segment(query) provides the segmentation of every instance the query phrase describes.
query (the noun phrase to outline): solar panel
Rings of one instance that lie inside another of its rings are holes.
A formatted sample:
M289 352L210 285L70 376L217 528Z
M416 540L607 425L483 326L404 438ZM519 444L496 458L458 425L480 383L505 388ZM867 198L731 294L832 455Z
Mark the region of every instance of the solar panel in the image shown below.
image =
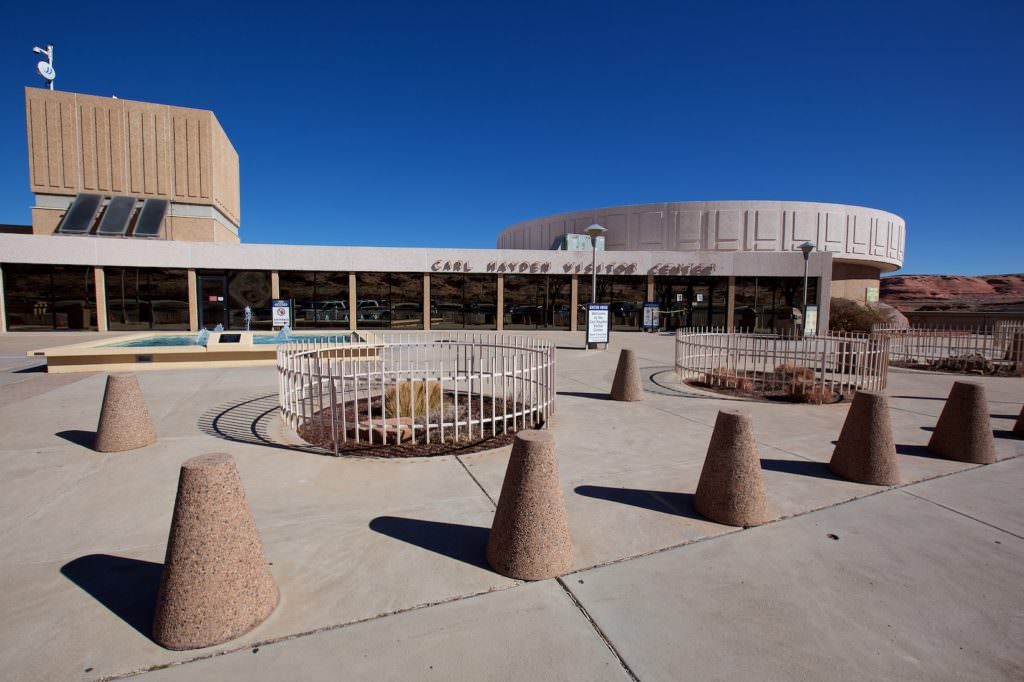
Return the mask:
M102 202L102 196L97 194L78 194L65 214L58 228L58 233L69 234L88 234L95 220L96 214Z
M146 199L141 209L133 232L133 236L140 237L158 237L160 234L161 227L169 207L169 201L165 199L152 199Z
M108 236L125 235L130 220L134 212L137 198L129 196L113 196L109 202L98 227L97 234Z

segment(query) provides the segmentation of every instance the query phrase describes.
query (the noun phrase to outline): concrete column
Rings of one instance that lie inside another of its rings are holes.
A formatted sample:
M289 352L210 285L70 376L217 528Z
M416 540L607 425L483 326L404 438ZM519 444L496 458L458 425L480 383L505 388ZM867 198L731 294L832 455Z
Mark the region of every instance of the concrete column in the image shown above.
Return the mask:
M727 293L727 312L726 327L727 331L732 331L734 328L735 312L735 276L728 276Z
M280 290L280 285L279 272L275 270L271 272L271 291L272 299L281 299Z
M574 332L578 331L578 274L574 273L571 276L570 307L570 331Z
M500 273L497 276L497 303L496 326L496 331L503 331L504 313L504 275Z
M818 316L818 335L826 334L829 328L832 275L834 263L832 253L824 253L816 254L822 262L819 267L817 294Z
M0 333L7 333L5 298L4 286L2 268L0 268Z
M655 288L654 273L648 273L647 278L647 289L646 302L653 302L655 295Z
M105 286L105 274L102 267L94 267L94 280L96 307L97 325L97 331L102 332L108 331L108 325L107 308Z
M424 271L423 276L423 328L426 332L431 330L430 296L430 273Z
M190 269L187 271L188 283L189 323L189 329L194 332L198 331L199 324L198 299L198 278L195 269Z
M354 332L357 327L357 298L356 275L353 271L348 274L348 287L349 329Z

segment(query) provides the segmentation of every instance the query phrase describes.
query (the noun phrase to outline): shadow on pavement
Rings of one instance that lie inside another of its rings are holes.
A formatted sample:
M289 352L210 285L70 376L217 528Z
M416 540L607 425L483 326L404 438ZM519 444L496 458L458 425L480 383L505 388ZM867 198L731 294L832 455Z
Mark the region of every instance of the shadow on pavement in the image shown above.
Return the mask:
M332 453L312 445L296 445L279 442L269 435L270 420L277 419L278 397L276 393L245 398L211 408L199 418L197 426L205 434L228 441L328 456Z
M896 443L895 447L897 454L915 456L943 460L947 459L928 450L926 446L922 445L916 445L900 444Z
M42 363L18 369L12 371L13 374L36 373L47 373L47 362L42 362Z
M88 449L93 449L96 435L95 431L79 430L66 430L58 432L55 435L72 443Z
M1016 433L1010 430L1002 429L998 429L993 432L995 438L999 438L1016 439L1024 440L1024 434Z
M62 574L145 637L151 639L153 620L162 572L163 564L103 554L93 554L78 558L64 565L60 570Z
M609 400L609 396L607 393L575 391L558 391L556 395L562 396L586 398L600 400Z
M761 467L766 470L832 480L844 480L832 473L827 463L803 460L771 459L761 458Z
M485 551L490 529L483 527L390 516L380 516L369 522L369 528L377 532L450 558L478 567L491 570L486 560Z
M707 520L693 509L693 493L688 493L587 485L582 485L575 488L575 492L582 496L628 505L655 511L702 520Z

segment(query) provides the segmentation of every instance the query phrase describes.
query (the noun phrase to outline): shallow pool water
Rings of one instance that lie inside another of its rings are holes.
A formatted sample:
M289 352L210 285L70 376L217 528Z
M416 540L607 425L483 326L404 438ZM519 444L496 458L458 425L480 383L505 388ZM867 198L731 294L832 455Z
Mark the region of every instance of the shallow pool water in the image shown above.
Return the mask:
M140 348L145 347L185 347L198 345L195 336L171 335L162 336L156 335L143 338L119 341L103 345L107 347ZM347 334L292 334L286 341L348 342L352 337ZM276 335L264 334L253 336L253 345L274 345L286 342Z

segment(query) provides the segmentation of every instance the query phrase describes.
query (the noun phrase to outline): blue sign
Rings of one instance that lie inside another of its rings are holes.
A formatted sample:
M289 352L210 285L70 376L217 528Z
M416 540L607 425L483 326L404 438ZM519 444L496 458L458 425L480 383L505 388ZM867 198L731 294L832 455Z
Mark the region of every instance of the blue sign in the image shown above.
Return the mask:
M657 303L647 302L644 304L643 325L643 330L645 331L654 330L655 331L659 329L660 325L660 311Z

